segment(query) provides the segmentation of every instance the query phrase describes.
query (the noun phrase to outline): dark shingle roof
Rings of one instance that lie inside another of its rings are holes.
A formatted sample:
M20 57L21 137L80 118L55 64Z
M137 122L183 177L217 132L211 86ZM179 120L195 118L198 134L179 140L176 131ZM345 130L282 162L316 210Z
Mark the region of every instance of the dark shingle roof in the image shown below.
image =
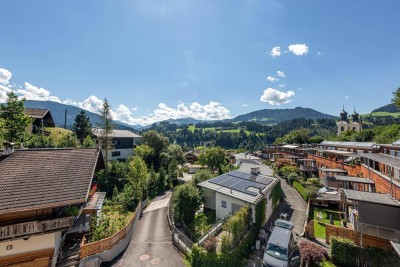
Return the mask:
M32 118L40 118L40 119L45 117L45 116L49 110L47 109L30 108L29 108L25 108L25 114L31 117Z
M386 205L400 207L400 202L397 201L391 198L389 195L380 193L367 192L361 191L357 191L346 189L344 189L344 192L347 198L347 199L357 201L368 202Z
M86 201L91 182L97 165L102 158L99 149L41 149L17 150L9 156L0 156L0 214L10 213L13 212L82 203Z

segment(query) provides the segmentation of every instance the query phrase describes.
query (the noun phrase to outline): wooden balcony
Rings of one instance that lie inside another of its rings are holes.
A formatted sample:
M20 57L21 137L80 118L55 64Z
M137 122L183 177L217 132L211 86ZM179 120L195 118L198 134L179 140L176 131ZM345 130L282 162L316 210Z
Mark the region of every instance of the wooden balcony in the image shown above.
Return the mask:
M72 216L70 217L66 217L53 219L42 221L34 221L16 224L9 225L0 227L0 240L8 239L18 237L51 231L61 229L66 229L71 227L73 223L74 217Z

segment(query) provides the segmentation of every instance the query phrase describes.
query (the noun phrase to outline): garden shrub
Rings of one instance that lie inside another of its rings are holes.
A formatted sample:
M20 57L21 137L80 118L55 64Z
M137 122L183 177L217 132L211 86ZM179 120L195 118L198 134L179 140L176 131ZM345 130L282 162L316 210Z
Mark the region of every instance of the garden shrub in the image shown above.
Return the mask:
M327 251L320 246L317 245L313 243L307 241L303 241L299 246L301 258L302 266L313 266L313 264L317 264L323 262L326 258L327 260Z
M317 197L317 193L319 189L320 188L318 188L314 186L307 185L304 189L304 192L306 196L306 202L309 199L315 198Z
M231 243L231 248L237 244L240 240L244 233L247 231L249 222L250 222L251 210L248 206L244 206L228 219L223 226L223 228L230 236L232 244Z
M173 219L176 221L182 221L189 225L194 221L196 212L200 207L202 203L201 195L200 194L199 189L190 183L185 183L185 184L178 186L174 192L172 196L172 200L175 218Z
M356 262L355 251L357 246L356 246L352 240L334 236L333 235L330 239L330 244L331 256L334 263L338 265L346 267L349 266L355 266Z
M299 183L299 175L295 172L291 172L293 173L289 173L287 176L287 180L290 185L292 185L294 181L298 181Z
M308 197L307 193L305 189L298 181L294 181L293 184L293 186L299 193L303 198L306 201L308 201Z

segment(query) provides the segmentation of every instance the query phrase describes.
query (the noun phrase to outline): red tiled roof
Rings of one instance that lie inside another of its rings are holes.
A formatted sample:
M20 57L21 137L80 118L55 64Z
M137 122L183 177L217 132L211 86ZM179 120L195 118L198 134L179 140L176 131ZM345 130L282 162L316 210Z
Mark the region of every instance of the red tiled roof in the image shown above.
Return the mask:
M40 149L18 150L8 156L0 156L0 214L44 208L62 206L72 204L84 203L87 198L93 176L99 159L102 160L101 153L97 147L92 149Z

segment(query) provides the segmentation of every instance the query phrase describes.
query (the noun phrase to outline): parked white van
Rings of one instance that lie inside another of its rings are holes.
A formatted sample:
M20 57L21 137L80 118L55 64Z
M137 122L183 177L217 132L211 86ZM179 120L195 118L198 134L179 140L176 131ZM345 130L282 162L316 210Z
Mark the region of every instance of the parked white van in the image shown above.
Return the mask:
M291 262L298 260L298 257L291 258L296 244L293 237L292 230L294 226L288 221L278 219L275 223L275 225L269 238L266 246L263 258L263 262L265 266L272 267L289 267Z

